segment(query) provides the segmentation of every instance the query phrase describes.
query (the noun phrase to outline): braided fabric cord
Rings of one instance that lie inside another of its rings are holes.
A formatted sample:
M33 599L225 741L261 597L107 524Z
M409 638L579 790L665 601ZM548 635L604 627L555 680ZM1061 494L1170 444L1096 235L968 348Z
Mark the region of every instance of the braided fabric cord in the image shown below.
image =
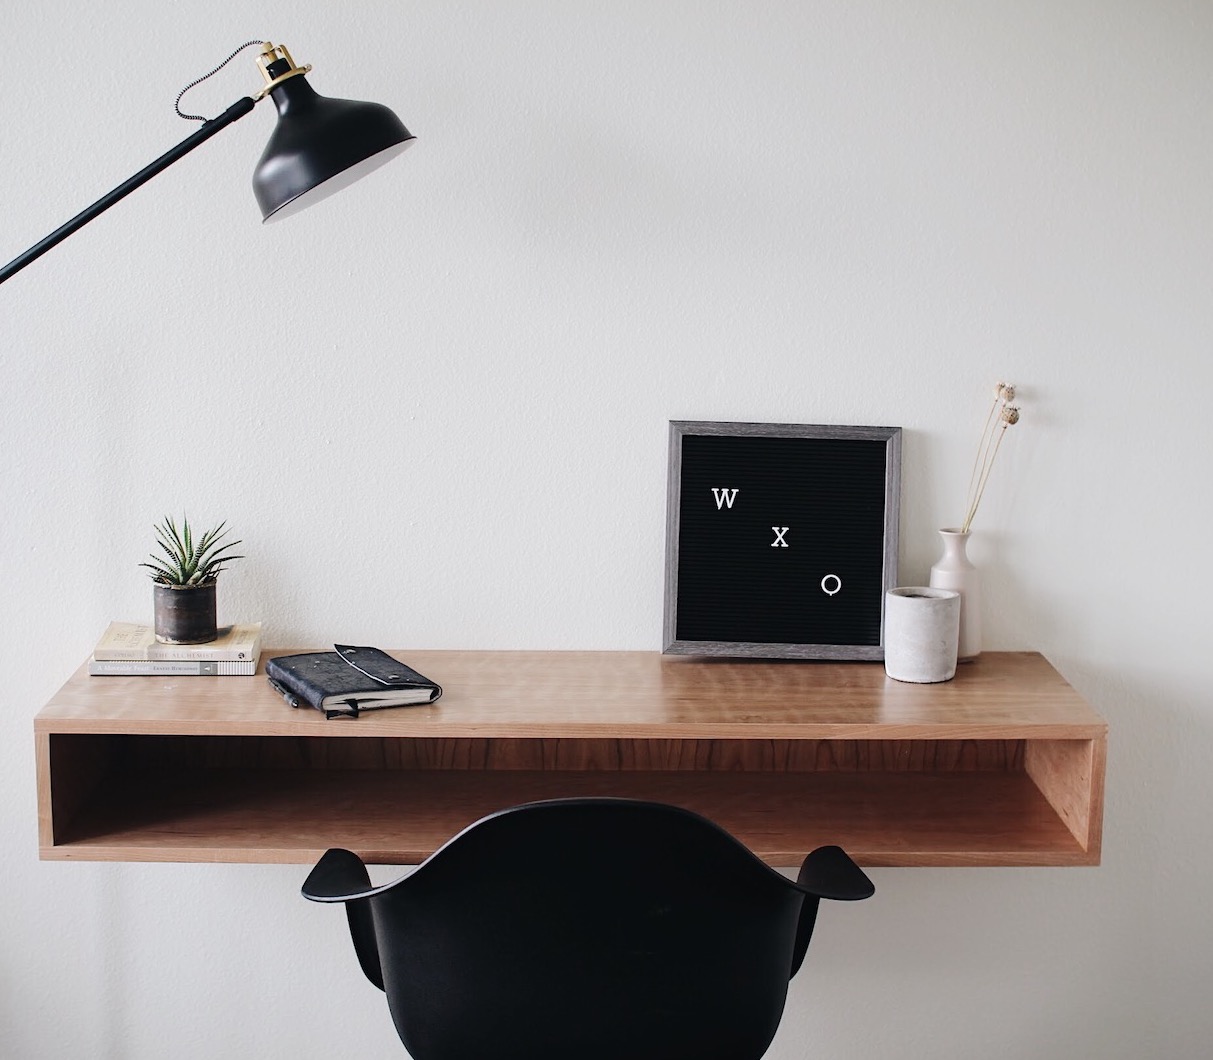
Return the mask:
M204 122L211 120L204 116L183 113L180 107L181 100L187 92L218 72L246 49L253 46L263 46L266 42L258 40L252 40L243 44L236 49L222 62L211 71L186 85L178 94L175 103L176 114L183 119Z

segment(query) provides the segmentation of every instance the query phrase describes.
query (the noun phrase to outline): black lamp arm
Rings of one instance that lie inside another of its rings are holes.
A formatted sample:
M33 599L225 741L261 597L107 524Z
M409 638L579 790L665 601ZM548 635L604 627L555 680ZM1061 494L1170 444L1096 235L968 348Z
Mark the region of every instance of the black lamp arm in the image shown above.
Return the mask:
M251 97L243 97L216 118L207 121L191 135L29 249L0 270L0 284L5 281L70 235L205 141L252 110L256 103Z

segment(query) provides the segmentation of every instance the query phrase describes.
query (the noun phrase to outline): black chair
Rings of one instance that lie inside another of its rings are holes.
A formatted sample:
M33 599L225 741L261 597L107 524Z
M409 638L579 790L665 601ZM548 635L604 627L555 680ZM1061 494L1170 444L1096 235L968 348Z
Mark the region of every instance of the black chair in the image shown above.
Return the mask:
M873 884L839 847L823 847L807 855L795 883L768 867L726 832L695 813L657 803L609 798L541 801L493 813L462 831L409 874L387 885L372 886L363 862L348 850L328 850L308 876L302 894L315 902L345 902L355 950L366 977L386 992L395 1027L413 1060L756 1060L766 1052L782 1016L789 978L799 969L809 943L820 898L855 900L871 896Z

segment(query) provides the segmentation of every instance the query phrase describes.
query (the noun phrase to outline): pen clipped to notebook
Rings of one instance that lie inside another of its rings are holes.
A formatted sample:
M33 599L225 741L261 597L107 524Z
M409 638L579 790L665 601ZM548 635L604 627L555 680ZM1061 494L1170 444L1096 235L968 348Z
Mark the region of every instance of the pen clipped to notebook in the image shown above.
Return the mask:
M269 658L266 663L267 679L291 707L307 705L323 712L327 718L348 717L357 718L362 711L436 702L443 692L439 685L377 647L334 645L334 651L305 653Z

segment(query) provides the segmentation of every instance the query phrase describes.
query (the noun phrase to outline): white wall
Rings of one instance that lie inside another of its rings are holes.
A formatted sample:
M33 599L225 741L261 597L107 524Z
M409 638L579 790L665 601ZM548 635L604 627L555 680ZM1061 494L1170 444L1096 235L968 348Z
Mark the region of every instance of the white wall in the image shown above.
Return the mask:
M3 688L0 740L4 911L0 919L0 1054L14 1058L400 1056L381 998L356 976L340 916L297 899L302 867L52 864L37 861L31 719L112 618L148 616L151 592L139 569L153 520L172 510L233 522L250 556L222 585L222 618L264 618L275 643L375 642L386 646L656 649L660 640L666 425L672 417L904 426L903 582L921 580L936 553L935 527L956 522L988 394L998 378L1019 384L1025 416L1006 443L977 524L990 648L1042 650L1112 725L1104 863L1098 870L876 870L876 900L827 911L770 1057L1016 1058L1205 1056L1209 1017L1213 719L1207 672L1213 301L1213 10L1199 2L671 2L132 2L95 6L45 0L8 7L0 40L0 255L5 261L190 131L171 112L176 91L252 35L286 41L320 92L389 102L421 139L405 158L313 211L262 229L246 182L273 120L263 106L11 281L0 292ZM187 100L214 114L259 82L245 56Z

